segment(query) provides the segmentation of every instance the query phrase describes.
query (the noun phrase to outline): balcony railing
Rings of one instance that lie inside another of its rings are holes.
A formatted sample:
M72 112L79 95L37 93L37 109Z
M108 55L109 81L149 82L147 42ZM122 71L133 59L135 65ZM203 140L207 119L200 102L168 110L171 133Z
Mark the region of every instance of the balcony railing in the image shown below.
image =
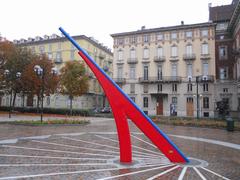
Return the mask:
M170 59L170 61L178 61L179 59L179 57L177 56L171 56Z
M200 82L204 82L202 83L207 82L214 82L214 76L212 75L205 75L201 76L198 76L198 81ZM197 78L197 77L196 76L196 78Z
M128 64L134 64L138 63L138 59L136 58L128 58L127 61Z
M114 78L113 80L118 84L125 84L126 83L126 79L124 78Z
M115 62L118 64L124 64L124 60L122 59L120 59Z
M181 82L181 77L177 76L162 76L160 77L147 77L149 78L144 77L140 77L139 80L140 83L170 83L177 82L175 83Z
M210 54L201 54L201 55L200 59L203 60L209 60L210 58Z
M59 64L63 62L62 58L56 58L58 59L54 59L54 62L57 64Z
M192 53L193 54L184 54L183 57L184 60L195 60L196 59L196 55Z
M99 56L99 58L103 59L106 58L106 55L102 53L100 53Z
M154 58L154 62L164 62L166 59L166 57L164 56L155 56Z

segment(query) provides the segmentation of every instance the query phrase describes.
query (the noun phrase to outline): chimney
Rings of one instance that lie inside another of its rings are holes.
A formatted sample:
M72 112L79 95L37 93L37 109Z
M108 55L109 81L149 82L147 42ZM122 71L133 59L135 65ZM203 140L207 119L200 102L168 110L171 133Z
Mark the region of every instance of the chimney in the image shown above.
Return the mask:
M147 27L143 26L142 25L141 30L145 30L145 28Z
M181 21L181 25L184 25L184 21Z
M208 8L210 9L212 7L212 3L208 3Z

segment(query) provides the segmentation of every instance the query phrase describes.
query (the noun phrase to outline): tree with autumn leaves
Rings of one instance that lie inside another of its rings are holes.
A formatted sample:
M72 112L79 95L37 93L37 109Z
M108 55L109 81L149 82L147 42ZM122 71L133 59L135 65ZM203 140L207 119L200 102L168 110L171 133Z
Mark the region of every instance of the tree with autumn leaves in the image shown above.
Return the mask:
M22 96L24 103L24 97L27 95L32 96L36 95L38 98L39 103L40 92L42 87L44 86L44 92L42 92L46 95L52 94L56 91L58 84L59 79L57 75L53 76L51 72L53 67L53 63L44 55L37 55L33 54L25 48L17 47L9 41L0 42L0 85L1 92L3 92L11 95L11 98L13 95L13 100L11 100L10 108L14 107L15 103L16 95L18 94ZM39 77L38 77L34 71L34 65L40 65L44 70L44 81Z
M77 61L72 61L66 62L60 71L60 75L52 74L52 69L54 65L45 55L39 55L33 54L26 48L17 47L12 43L8 41L0 42L0 92L4 92L4 94L10 94L13 99L11 102L10 107L14 107L17 94L22 96L22 101L23 103L26 96L32 97L37 95L37 105L39 108L39 102L41 98L41 92L46 96L48 96L55 93L57 89L64 95L68 95L70 100L70 113L72 116L72 101L75 96L80 96L87 92L89 87L88 82L88 77L84 64ZM34 71L34 66L39 65L43 70L43 74L40 78ZM3 73L7 71L9 73Z
M86 70L84 64L78 61L69 61L67 62L66 62L64 67L60 70L60 92L65 95L68 95L70 100L70 113L72 116L72 103L74 96L80 96L87 92L89 87L88 80L88 75L86 74Z
M56 91L58 86L59 78L58 74L53 74L52 70L54 66L52 62L44 55L40 55L42 56L34 56L30 64L27 65L24 70L21 77L24 89L24 91L30 93L31 96L36 95L37 97L37 107L39 107L39 102L41 98L41 94L42 92L45 96L49 96L50 94L54 94ZM38 65L43 69L43 73L41 77L40 77L34 72L34 68L37 64ZM43 92L40 91L44 90L43 91Z

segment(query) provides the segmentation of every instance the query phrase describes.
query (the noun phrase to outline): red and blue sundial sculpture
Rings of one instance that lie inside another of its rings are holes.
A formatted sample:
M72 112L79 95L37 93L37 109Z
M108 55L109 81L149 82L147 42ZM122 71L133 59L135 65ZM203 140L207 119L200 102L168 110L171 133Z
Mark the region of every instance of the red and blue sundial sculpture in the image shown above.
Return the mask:
M165 133L163 133L145 113L129 98L127 94L123 92L121 88L104 72L88 54L84 49L80 47L76 41L61 27L59 29L72 44L79 50L78 54L82 57L89 67L93 72L101 85L107 97L113 113L115 120L118 133L119 144L120 150L120 162L124 163L128 163L132 162L132 151L130 133L127 119L131 119L135 124L157 147L171 162L178 163L185 163L189 162L189 160L168 137Z

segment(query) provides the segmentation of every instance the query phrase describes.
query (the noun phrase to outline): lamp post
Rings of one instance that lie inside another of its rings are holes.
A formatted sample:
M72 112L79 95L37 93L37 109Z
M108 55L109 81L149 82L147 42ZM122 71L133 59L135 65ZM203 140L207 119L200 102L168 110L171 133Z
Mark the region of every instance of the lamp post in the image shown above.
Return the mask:
M12 83L10 79L10 72L7 68L4 72L4 74L5 78L9 81L10 85L10 97L9 112L9 118L11 118L12 104L12 90L13 92L12 87ZM16 79L19 79L21 76L21 72L17 72L16 75Z
M37 75L38 76L40 77L42 82L41 85L41 114L40 112L41 116L40 114L41 120L41 124L43 120L43 103L44 89L44 72L43 67L42 69L39 65L35 65L34 67L34 71Z
M38 76L40 77L42 82L41 85L41 116L40 114L41 118L41 124L43 120L43 103L44 95L45 87L45 83L44 79L45 73L44 69L39 65L35 65L34 67L34 71L37 75ZM57 70L54 66L51 70L51 74L54 75L58 74L57 73Z

